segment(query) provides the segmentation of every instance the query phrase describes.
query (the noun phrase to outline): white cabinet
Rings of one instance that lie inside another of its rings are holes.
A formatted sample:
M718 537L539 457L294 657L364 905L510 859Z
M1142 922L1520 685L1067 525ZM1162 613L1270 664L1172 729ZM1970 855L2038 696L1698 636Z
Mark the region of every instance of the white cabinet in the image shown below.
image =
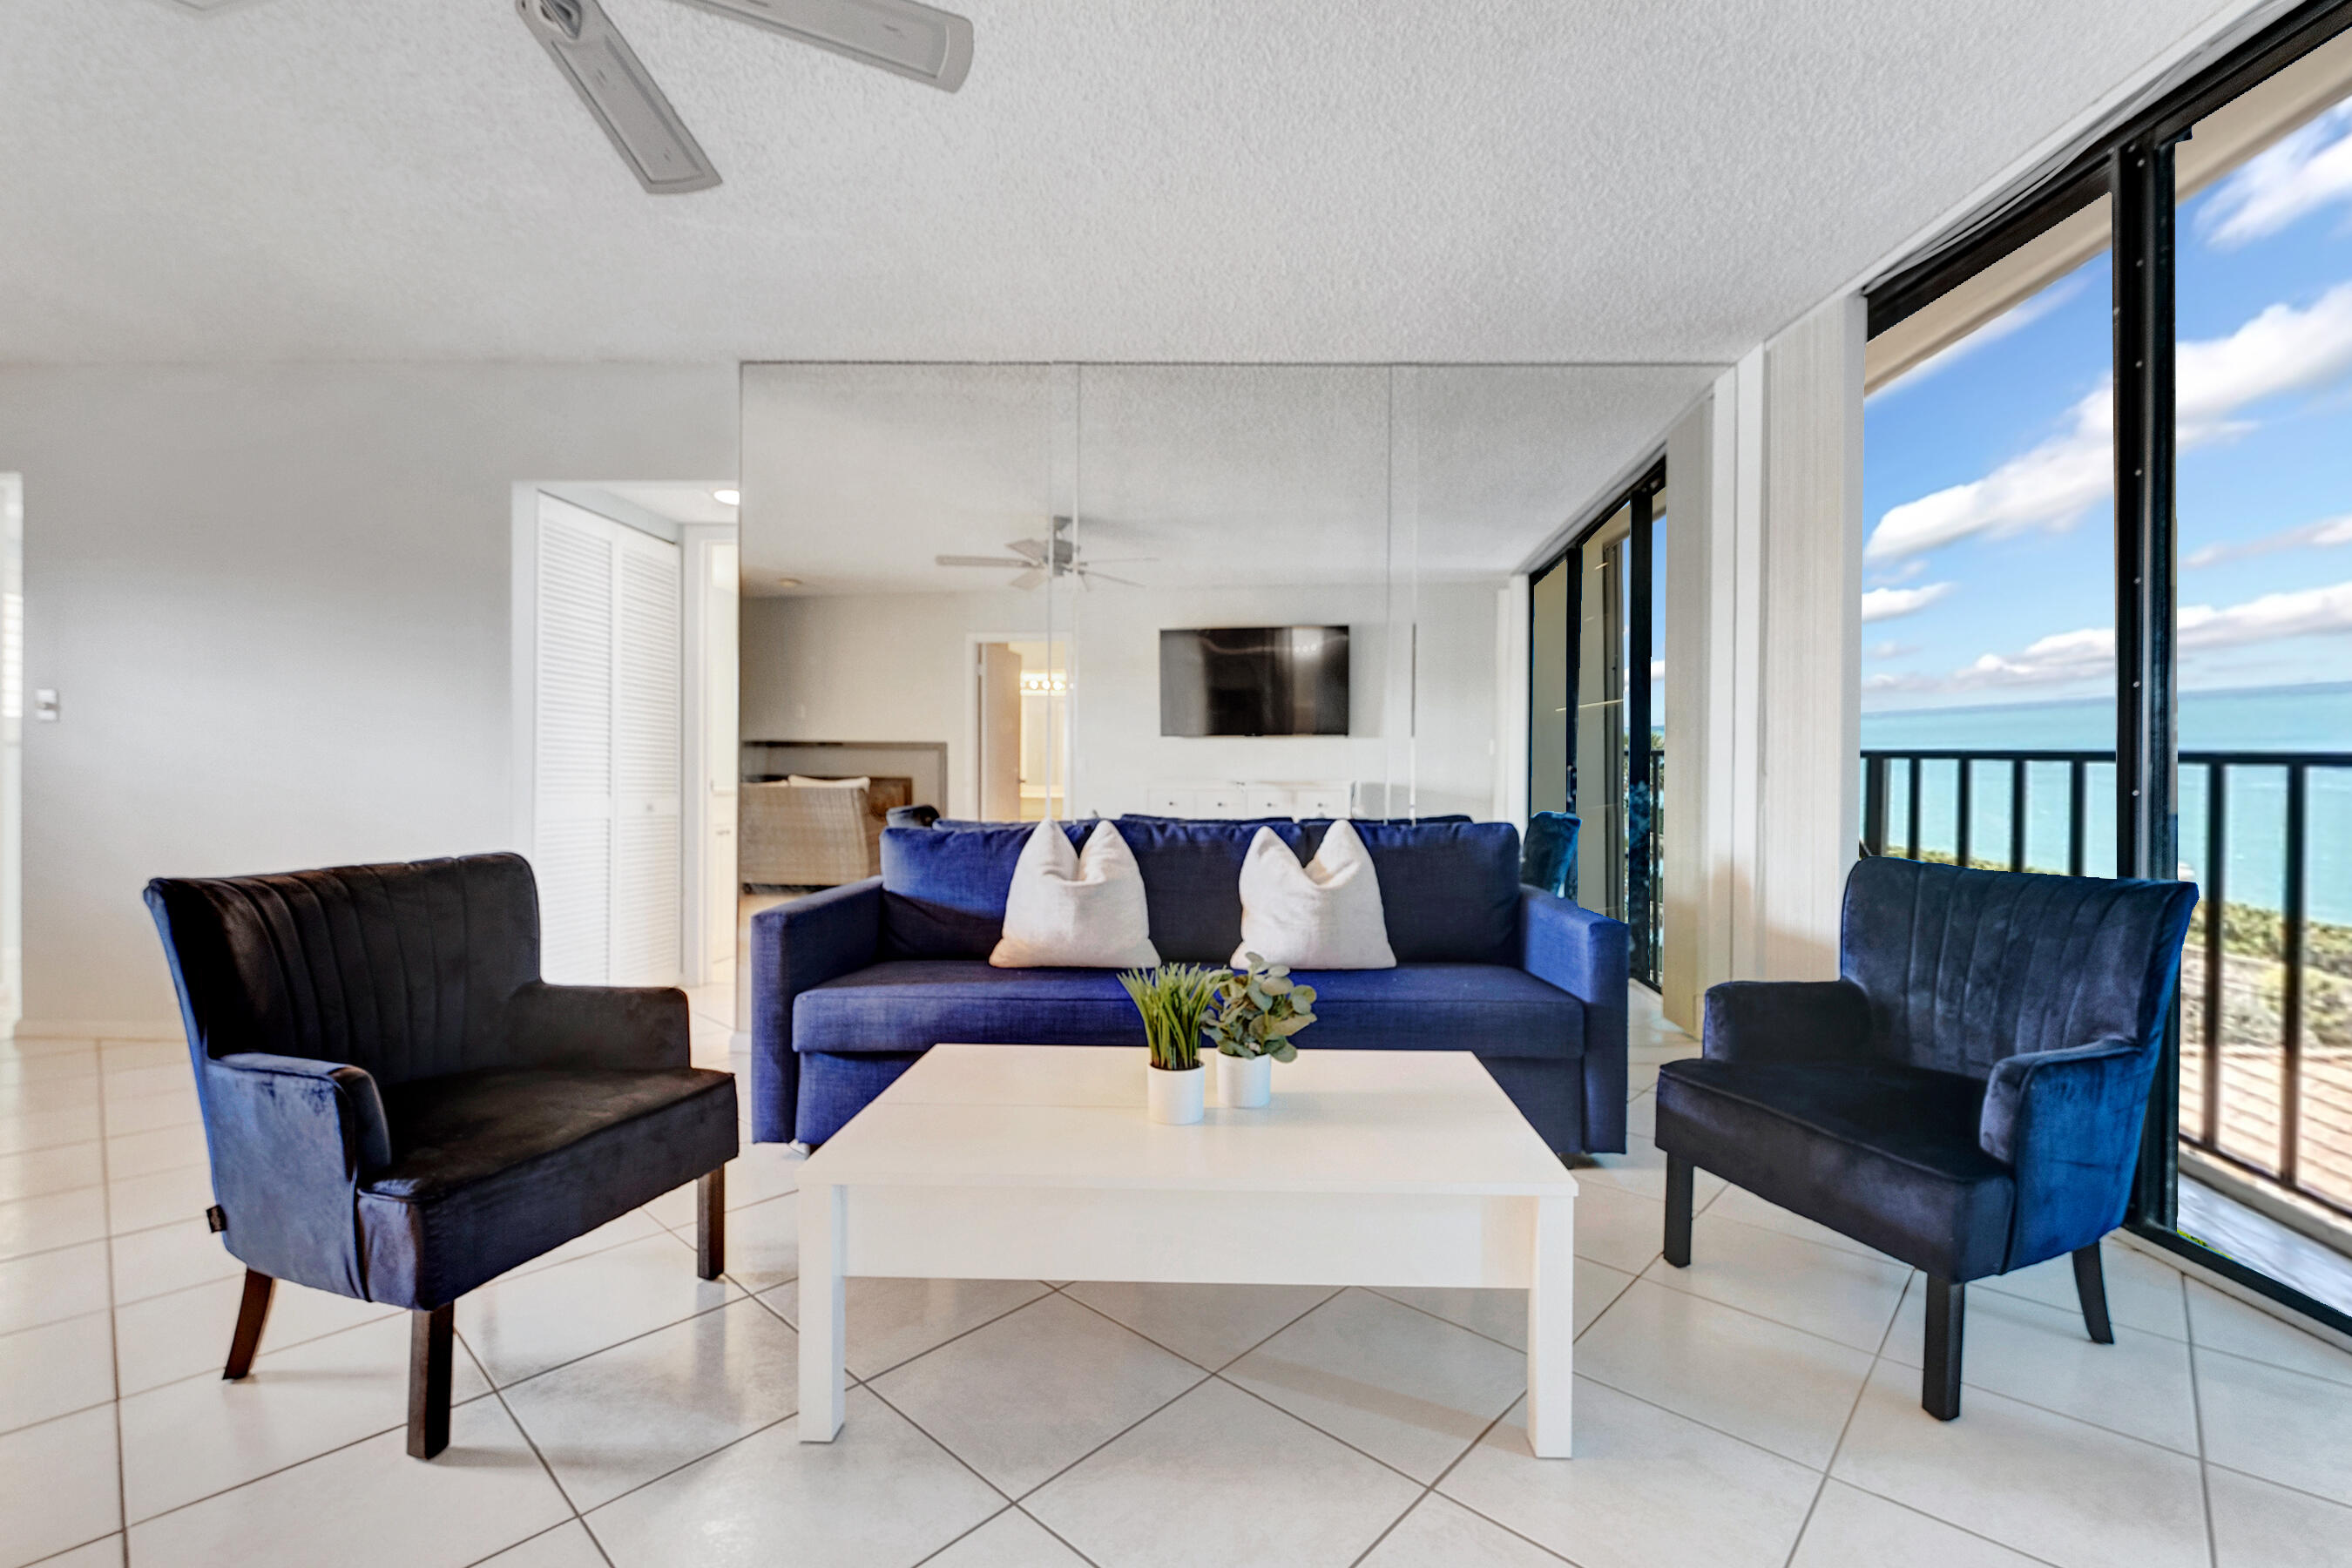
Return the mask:
M1153 786L1147 794L1145 810L1151 815L1208 819L1318 818L1352 816L1353 787L1347 781L1271 782L1228 781L1220 783Z

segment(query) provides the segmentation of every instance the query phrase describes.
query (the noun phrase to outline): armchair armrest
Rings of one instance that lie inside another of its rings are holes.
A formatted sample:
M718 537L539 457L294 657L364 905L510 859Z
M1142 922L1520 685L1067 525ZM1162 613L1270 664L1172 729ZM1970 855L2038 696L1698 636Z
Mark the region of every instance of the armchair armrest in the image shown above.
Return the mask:
M2138 1041L2112 1036L2084 1046L2020 1054L1997 1062L1989 1079L1979 1121L1979 1144L1987 1153L2011 1165L2019 1189L2008 1268L2013 1268L2090 1245L2121 1222L2137 1153L2156 1053Z
M227 1219L223 1237L231 1253L261 1273L365 1299L353 1210L353 1191L362 1172L391 1163L388 1125L375 1081L364 1069L346 1064L253 1052L208 1058L201 1094L215 1198Z
M571 986L532 982L518 989L508 1002L507 1037L515 1065L532 1067L574 1066L649 1069L688 1066L690 1059L689 1006L685 994L677 988Z
M883 896L881 878L874 877L763 910L752 919L747 958L751 965L753 1138L759 1142L790 1142L794 1138L800 1074L792 1042L793 1002L803 991L874 963L879 947Z
M1703 1039L1706 1058L1756 1062L1796 1062L1852 1058L1863 1054L1871 1035L1870 1010L1866 994L1852 981L1826 982L1724 982L1708 988L1704 1000Z
M1581 1076L1582 1152L1622 1152L1625 1148L1629 963L1629 931L1625 925L1545 890L1523 885L1520 898L1519 964L1527 973L1576 996L1583 1006L1586 1029Z

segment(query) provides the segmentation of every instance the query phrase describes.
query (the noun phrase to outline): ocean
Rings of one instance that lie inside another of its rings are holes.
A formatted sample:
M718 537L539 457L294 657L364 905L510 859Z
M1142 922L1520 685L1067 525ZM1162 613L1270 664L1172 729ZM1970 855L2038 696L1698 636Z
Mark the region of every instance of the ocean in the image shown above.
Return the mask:
M1864 749L2112 750L2114 703L2099 699L1864 713L1860 726ZM2181 751L2352 752L2352 682L2182 693L2178 703ZM2230 770L2225 892L2231 903L2281 908L2284 877L2285 770L2234 766ZM2352 767L2310 771L2306 805L2306 898L2311 919L2352 926ZM2029 767L2026 858L2034 868L2063 869L2068 816L2067 769L2062 763ZM1972 782L1971 858L2006 854L2010 837L2010 781L2007 764L1978 764ZM1951 854L1957 846L1957 763L1922 764L1922 847ZM2184 763L2179 774L2181 876L2204 883L2207 769ZM2088 780L2085 871L2113 874L2113 765L2094 764ZM1906 771L1898 763L1889 771L1889 843L1899 847L1907 823Z

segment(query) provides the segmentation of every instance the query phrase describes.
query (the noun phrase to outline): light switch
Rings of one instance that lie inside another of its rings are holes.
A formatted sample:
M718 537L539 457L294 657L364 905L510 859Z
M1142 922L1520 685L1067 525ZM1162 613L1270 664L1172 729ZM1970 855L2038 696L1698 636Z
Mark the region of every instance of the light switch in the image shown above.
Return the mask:
M36 719L40 721L54 722L59 719L59 693L54 689L37 689L35 693L34 708Z

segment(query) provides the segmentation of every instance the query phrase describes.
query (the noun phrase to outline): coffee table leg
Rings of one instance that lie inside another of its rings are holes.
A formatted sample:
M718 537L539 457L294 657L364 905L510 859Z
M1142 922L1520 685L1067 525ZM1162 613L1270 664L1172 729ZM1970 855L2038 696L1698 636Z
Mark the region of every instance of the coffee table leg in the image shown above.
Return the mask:
M1527 1431L1533 1453L1538 1458L1563 1458L1570 1457L1574 1321L1573 1291L1573 1198L1538 1198L1533 1224L1531 1284L1528 1296Z
M805 1442L832 1442L843 1425L845 1412L845 1344L844 1258L845 1192L838 1185L803 1185L799 1194L799 1436Z

